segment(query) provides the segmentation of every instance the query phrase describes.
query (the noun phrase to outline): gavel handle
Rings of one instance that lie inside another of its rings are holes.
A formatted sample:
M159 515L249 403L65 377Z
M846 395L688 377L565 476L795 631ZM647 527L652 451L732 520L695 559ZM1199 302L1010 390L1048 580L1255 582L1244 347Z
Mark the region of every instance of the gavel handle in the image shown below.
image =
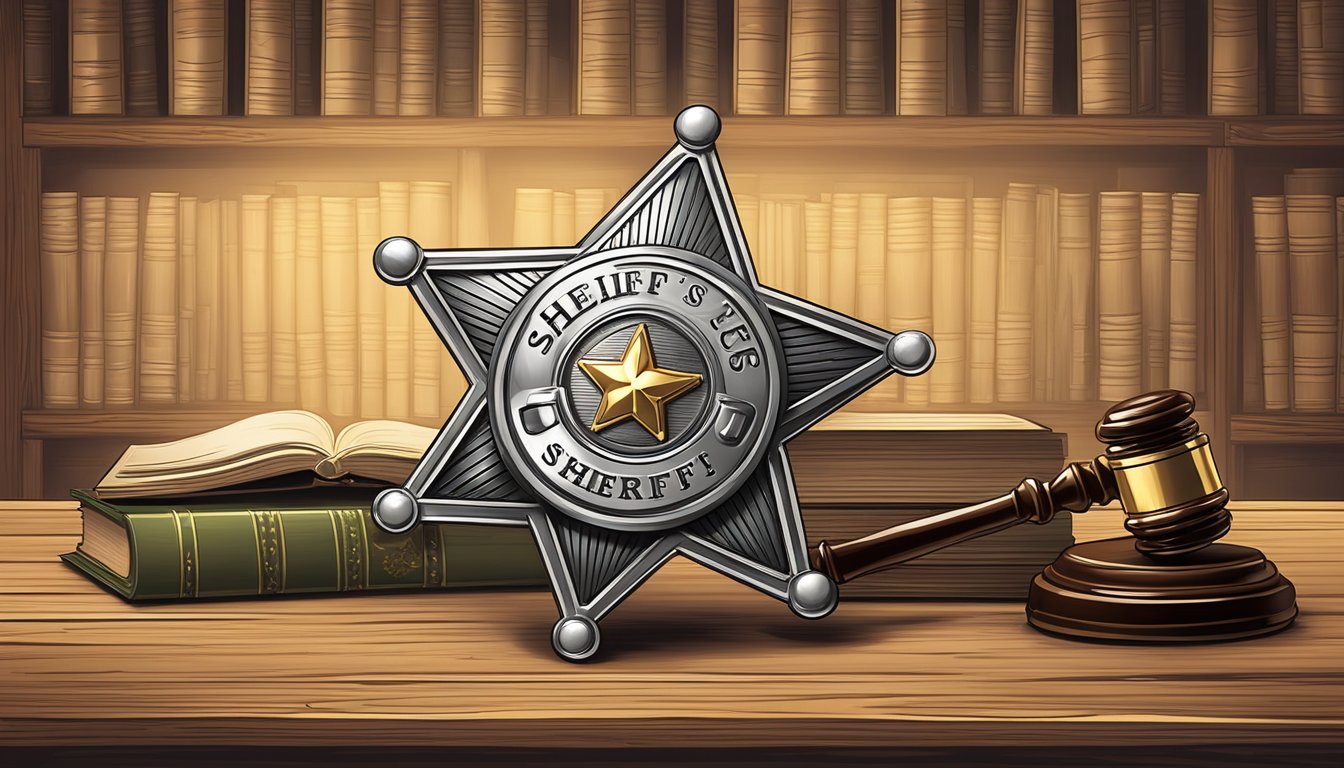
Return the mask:
M1050 521L1059 511L1084 512L1094 505L1108 503L1118 497L1114 475L1104 458L1071 463L1052 481L1025 480L1007 494L975 505L933 515L889 528L869 536L838 544L822 541L811 554L813 568L826 574L838 584L930 553L948 546L1002 530L1026 522L1042 524Z

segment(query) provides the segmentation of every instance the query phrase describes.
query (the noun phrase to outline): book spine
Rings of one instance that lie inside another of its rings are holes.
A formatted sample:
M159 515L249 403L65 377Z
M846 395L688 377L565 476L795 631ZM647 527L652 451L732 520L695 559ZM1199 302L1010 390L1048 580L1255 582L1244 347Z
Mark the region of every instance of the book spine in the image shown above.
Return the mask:
M70 0L69 10L70 94L70 113L74 115L91 114L120 115L124 112L123 95L122 25L120 0Z
M525 4L522 0L479 0L478 9L480 22L479 45L479 114L483 116L524 115L526 41L526 27Z
M460 194L455 196L457 207L457 246L465 248L486 248L490 246L489 218L486 202L489 194L485 164L485 153L478 149L461 149L458 154L458 174ZM550 242L563 243L571 238L573 226L571 204L571 219L570 226L559 239Z
M685 0L683 14L683 72L685 101L687 105L702 104L720 110L724 109L720 99L719 76L719 4L714 0Z
M1098 291L1099 344L1098 355L1099 367L1098 394L1102 401L1118 401L1138 394L1141 388L1142 328L1140 245L1140 196L1133 192L1101 192L1099 200L1098 285L1106 288Z
M796 197L781 201L779 209L779 237L778 242L781 254L780 265L780 284L783 290L795 295L802 292L805 269L803 222L803 209L801 197Z
M1145 192L1141 194L1140 235L1141 304L1142 342L1143 352L1142 385L1144 392L1168 388L1168 336L1170 332L1169 308L1170 304L1171 230L1171 195L1159 192Z
M1004 235L996 314L995 391L1000 402L1028 402L1033 395L1032 372L1033 350L1032 346L1036 248L1035 232L1037 192L1035 186L1012 183L1004 202L1002 227Z
M980 110L981 114L1002 115L1012 114L1014 110L1015 44L1015 0L979 0L979 88Z
M1065 193L1059 195L1059 259L1061 274L1055 300L1067 307L1067 325L1061 339L1066 345L1055 352L1064 362L1067 374L1063 385L1067 399L1074 401L1089 401L1095 399L1095 276L1093 270L1093 257L1091 196L1087 194Z
M784 113L787 21L786 0L740 0L734 4L734 23L733 104L735 113L741 115L780 115Z
M22 20L23 30L23 115L29 117L48 115L52 113L53 107L52 75L53 71L53 35L52 8L49 0L24 0Z
M79 250L79 195L73 192L47 192L42 194L40 220L40 263L42 294L41 328L42 386L44 406L50 408L73 408L80 404L79 363L80 359Z
M1078 0L1079 113L1085 115L1106 114L1113 115L1130 113L1132 109L1131 84L1131 18L1129 2L1125 0Z
M1132 79L1133 109L1134 114L1152 114L1158 111L1159 95L1157 17L1157 0L1135 0L1132 6L1133 14L1133 27Z
M843 35L840 42L842 52L841 89L841 110L844 114L861 115L882 115L885 107L885 66L883 57L882 6L878 0L850 0L842 4Z
M1335 199L1327 195L1288 195L1286 199L1289 266L1289 288L1292 409L1301 412L1326 412L1335 410L1336 395L1337 341L1338 308L1336 304L1338 274L1335 238Z
M948 0L946 4L947 8L947 26L948 30L946 48L947 60L946 81L947 103L947 115L968 115L968 55L966 47L967 28L966 13L966 0Z
M310 0L303 0L293 4L294 115L319 115L318 89L315 74L318 70L318 53L320 46L314 44L315 36L314 2Z
M552 210L551 221L552 225L551 242L557 244L566 244L573 238L575 226L575 201L573 193L561 191L555 191L552 196Z
M1197 393L1197 345L1198 275L1197 266L1200 196L1192 193L1175 193L1172 199L1171 265L1170 279L1171 299L1170 303L1169 384L1172 388L1192 393Z
M857 247L859 211L859 195L852 193L837 193L832 196L829 299L831 307L841 313L854 315L857 310Z
M123 0L126 107L127 115L158 115L159 111L155 35L155 3L151 0Z
M1289 372L1291 354L1289 334L1289 283L1287 218L1284 198L1280 196L1256 196L1251 199L1256 267L1256 286L1261 344L1264 408L1269 411L1285 411L1290 405Z
M1260 76L1257 3L1253 0L1209 0L1208 79L1208 114L1212 116L1239 115L1255 115L1260 113Z
M244 400L244 356L243 351L244 325L242 313L242 285L239 200L222 200L221 205L221 217L220 262L222 289L221 303L223 338L221 368L222 397L226 400L236 402Z
M550 33L549 16L550 10L548 0L526 0L526 46L524 66L524 112L528 115L546 115L549 110L550 51L549 41ZM655 85L665 88L665 70ZM665 13L660 2L650 4L659 6L660 12ZM662 41L661 34L657 42ZM664 32L660 26L659 33Z
M475 98L476 94L477 21L475 0L440 0L439 73L439 114L446 116L467 116L476 114Z
M412 417L418 419L437 419L441 414L445 397L441 379L447 353L427 317L418 311L413 313L412 342ZM452 212L451 185L445 182L415 181L409 185L409 236L426 248L442 247L452 242L450 221Z
M327 388L326 401L327 412L336 417L354 417L356 404L357 282L355 274L356 253L356 201L347 197L322 197L321 202L321 222L323 235L321 248L324 337Z
M1002 231L1003 201L997 198L977 197L972 200L972 240L970 286L970 307L968 363L968 395L971 403L992 403L995 398L996 346L996 328L999 269L1002 257Z
M104 402L110 406L131 405L135 403L137 362L136 349L139 294L140 200L133 197L113 197L108 200L106 245L107 256L104 274L105 395Z
M1299 110L1298 67L1298 0L1273 0L1270 12L1273 18L1272 62L1273 68L1273 114L1286 115L1297 114Z
M220 116L227 113L226 62L227 0L170 0L168 11L168 38L169 44L168 105L170 115Z
M1187 99L1186 28L1187 22L1185 0L1157 0L1157 22L1158 90L1159 112L1164 115L1182 115L1188 112Z
M103 285L106 254L106 229L107 197L81 197L79 201L79 261L78 265L79 327L79 403L81 407L101 408L104 398L104 330ZM44 290L44 298L49 294Z
M271 291L270 314L270 398L275 403L295 404L299 402L296 312L298 285L296 279L297 235L297 202L294 197L276 196L270 199L270 287Z
M177 375L179 402L189 402L198 399L195 390L194 364L196 337L197 227L198 200L194 197L180 197L179 202L179 259L178 282Z
M930 401L936 405L966 402L967 313L966 300L966 200L959 198L935 197L932 202L932 333L937 342L938 365L930 373Z
M601 115L627 115L631 113L632 101L632 33L631 0L580 0L578 14L579 31L577 64L578 114Z
M356 275L357 291L358 355L358 416L364 419L383 419L386 398L384 341L385 337L386 297L391 289L380 280L372 269L359 269ZM364 263L358 256L373 253L380 240L380 216L379 199L375 197L361 197L356 202L356 248L351 260L356 264Z
M899 281L894 274L890 286L886 280L892 266L888 264L888 199L882 192L866 192L859 195L855 272L855 303L856 316L862 321L881 327L889 320L888 301L897 301L898 294L889 292L896 284L908 281L909 275L900 274Z
M829 304L831 226L831 211L829 202L809 200L804 203L804 247L806 259L803 297L813 302L824 306Z
M246 402L266 402L270 400L269 386L271 375L269 368L271 335L270 318L272 297L270 287L270 196L262 194L243 195L239 207L239 305L241 313L242 398Z
M1298 45L1299 103L1301 115L1344 115L1344 5L1336 0L1300 0L1298 11Z
M247 0L245 93L244 106L247 115L292 115L294 111L293 24L293 4L279 0Z
M322 205L320 196L299 196L296 201L295 310L299 404L302 408L321 413L326 411L326 370L324 330L324 291L318 288L324 284Z
M947 4L938 0L899 0L896 11L896 66L895 79L896 113L900 115L947 115L947 73L948 69L947 46L948 37Z
M440 21L438 0L401 0L398 48L399 82L397 86L395 113L406 116L431 116L436 114L436 74L439 68L438 53L438 37Z
M590 188L580 188L575 190L574 196L575 202L575 227L574 236L576 242L581 241L597 223L606 211L605 194L602 189ZM742 209L739 205L739 216ZM515 229L515 238L517 233Z
M789 0L787 65L788 75L786 80L788 113L799 115L832 115L840 113L840 4L832 0Z
M667 12L665 0L633 0L632 5L632 88L633 113L637 115L662 115L668 112L667 76Z
M927 197L900 197L889 200L889 220L887 238L886 288L889 301L887 327L897 332L914 329L933 335L932 276L932 199ZM922 406L929 404L930 393L929 376L920 376L903 381L904 401L909 405Z
M322 19L322 41L321 100L323 115L357 116L370 114L372 105L373 36L374 28L373 0L324 0Z
M1055 295L1058 274L1057 227L1057 205L1058 189L1041 185L1037 190L1034 243L1035 247L1034 265L1035 297L1032 307L1033 340L1031 345L1032 397L1037 403L1057 399L1060 381L1055 366L1061 331L1067 327L1066 319L1056 315L1062 304Z
M179 197L177 193L155 192L150 194L146 211L144 241L140 274L139 365L139 403L174 403L177 399L177 365L178 265Z
M761 198L759 204L759 247L755 260L759 280L765 284L780 289L779 248L777 244L778 236L778 201L772 196L767 195Z
M1016 114L1031 115L1051 115L1053 107L1054 0L1020 0L1018 6L1016 72L1014 87L1014 106Z
M412 312L417 313L408 290L393 290L389 288L385 297L386 335L384 346L385 364L385 403L384 412L386 418L405 420L410 417L411 395L411 328ZM380 182L379 190L380 239L409 233L409 184L405 182Z
M540 246L549 245L553 228L552 219L552 204L553 190L546 188L520 188L515 190L515 202L513 236L513 246L518 247Z
M371 94L373 115L388 116L400 114L402 84L408 79L415 76L405 70L405 58L403 53L402 38L422 33L418 16L422 9L415 7L415 0L374 0L374 10L372 54ZM411 57L414 68L422 65L421 57ZM437 9L436 0L431 0L430 5Z
M198 204L196 245L197 251L195 301L195 339L193 367L195 379L193 390L197 399L207 401L221 400L220 382L222 341L221 244L221 205L219 199Z

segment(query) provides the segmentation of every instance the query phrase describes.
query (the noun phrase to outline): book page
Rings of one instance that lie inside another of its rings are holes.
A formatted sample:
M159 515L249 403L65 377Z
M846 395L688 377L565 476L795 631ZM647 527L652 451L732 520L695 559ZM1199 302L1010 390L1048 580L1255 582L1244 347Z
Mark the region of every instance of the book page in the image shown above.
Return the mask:
M335 440L335 447L330 465L319 468L319 474L330 477L342 474L351 474L398 483L403 482L428 448L437 433L435 429L392 420L372 420L353 423L342 430Z

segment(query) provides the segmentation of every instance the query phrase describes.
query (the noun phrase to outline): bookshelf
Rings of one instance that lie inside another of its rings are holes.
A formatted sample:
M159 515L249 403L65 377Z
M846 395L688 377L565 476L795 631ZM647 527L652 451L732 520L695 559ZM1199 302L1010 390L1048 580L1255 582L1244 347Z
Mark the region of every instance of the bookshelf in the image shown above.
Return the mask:
M670 117L585 115L504 117L272 116L173 117L21 116L22 3L5 3L0 11L0 69L7 79L1 101L0 256L0 361L0 495L36 497L59 485L65 455L86 438L106 454L130 442L175 438L225 423L268 406L263 403L97 410L42 409L39 375L38 201L44 188L60 189L71 167L90 160L108 163L103 174L142 160L149 175L157 168L198 163L209 169L238 156L258 165L292 156L307 164L345 163L356 157L396 156L403 163L419 153L479 149L495 157L515 157L514 167L535 163L573 171L572 152L599 146L622 158L603 172L628 184L672 141ZM1344 118L1333 116L1216 116L1190 115L734 116L726 110L721 146L727 163L756 167L777 161L791 172L818 162L798 158L832 145L836 164L863 170L897 170L906 162L979 164L1004 177L1024 167L1044 182L1084 161L1113 169L1141 165L1177 168L1202 197L1198 289L1198 418L1214 440L1219 464L1234 495L1258 497L1245 481L1245 465L1276 451L1291 455L1307 446L1331 456L1344 449L1344 417L1249 413L1243 405L1247 336L1246 293L1249 287L1247 174L1309 156L1316 165L1344 165ZM954 410L996 410L1014 413L1069 433L1071 458L1093 455L1098 447L1090 429L1108 404L1085 401L949 406ZM1319 492L1338 499L1338 481ZM1071 76L1065 67L1056 82Z

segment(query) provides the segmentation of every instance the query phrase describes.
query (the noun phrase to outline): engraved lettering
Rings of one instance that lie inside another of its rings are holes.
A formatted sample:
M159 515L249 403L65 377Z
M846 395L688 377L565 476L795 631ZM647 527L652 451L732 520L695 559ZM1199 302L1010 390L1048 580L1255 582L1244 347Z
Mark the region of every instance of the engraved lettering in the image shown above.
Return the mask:
M543 454L542 459L545 464L549 466L556 466L559 459L565 452L562 446L557 443L550 443L546 448Z
M651 491L650 497L654 499L660 499L664 497L663 490L666 486L666 481L670 474L665 472L649 476Z
M731 349L737 340L750 341L751 337L750 331L743 325L738 325L720 334L720 340L721 344L725 350Z
M697 457L705 469L706 476L712 476L716 473L709 461L709 454L702 450Z
M693 307L700 307L707 289L702 285L693 283L688 286L687 291L681 300L687 305Z
M689 490L690 486L689 478L693 476L693 462L688 462L678 467L674 468L682 491Z
M570 457L559 473L561 477L568 480L578 487L585 488L585 481L590 470L590 468L580 462L574 457Z
M668 281L668 273L654 270L650 273L648 294L653 295L658 295L658 289Z
M554 337L550 334L542 334L537 331L532 331L528 336L527 341L528 345L539 349L541 355L545 355L549 353L554 343Z
M729 362L731 368L735 371L742 371L746 366L758 367L760 363L760 359L757 350L753 348L733 353L730 357Z
M620 477L622 488L618 497L622 500L626 500L630 499L643 500L639 491L639 487L641 483L640 479L632 477Z
M725 300L722 304L723 310L720 314L711 321L711 327L716 330L720 329L724 323L736 315L735 309Z

